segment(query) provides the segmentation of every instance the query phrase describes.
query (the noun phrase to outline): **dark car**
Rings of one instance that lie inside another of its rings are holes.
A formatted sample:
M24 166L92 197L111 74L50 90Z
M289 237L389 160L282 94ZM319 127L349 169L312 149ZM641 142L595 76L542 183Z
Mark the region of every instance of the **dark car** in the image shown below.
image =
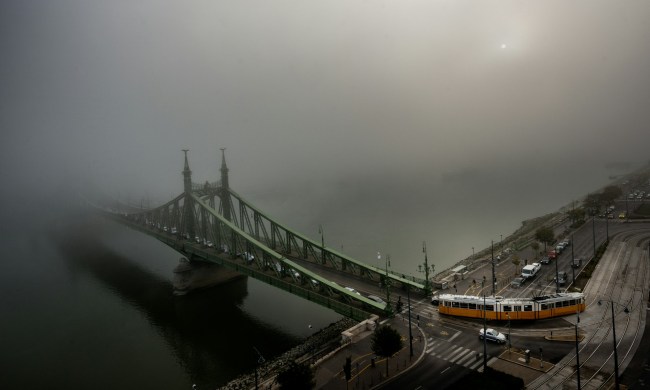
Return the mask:
M579 268L582 264L582 259L580 258L575 258L571 266L573 268Z
M526 279L522 277L516 277L510 282L511 287L516 288L520 287L524 283Z
M550 262L550 258L547 256L545 256L541 258L540 263L545 264L549 264Z
M557 279L558 283L560 286L564 286L566 283L567 277L567 273L564 271L559 271L557 275Z

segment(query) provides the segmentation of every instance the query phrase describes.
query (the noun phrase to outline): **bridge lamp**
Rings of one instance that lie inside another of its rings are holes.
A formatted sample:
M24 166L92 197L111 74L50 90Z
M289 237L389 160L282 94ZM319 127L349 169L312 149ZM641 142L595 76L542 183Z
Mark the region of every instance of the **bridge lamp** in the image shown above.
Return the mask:
M324 231L321 224L320 226L319 224L319 232L321 235L321 260L324 265L325 262L325 254L324 235Z
M616 304L623 307L625 313L629 313L629 309L625 306L613 301L603 299L598 301L598 305L602 305L604 301L605 302L609 302L611 307L612 329L613 339L614 357L615 379L615 389L620 389L619 378L618 366L617 345L615 329L614 304Z

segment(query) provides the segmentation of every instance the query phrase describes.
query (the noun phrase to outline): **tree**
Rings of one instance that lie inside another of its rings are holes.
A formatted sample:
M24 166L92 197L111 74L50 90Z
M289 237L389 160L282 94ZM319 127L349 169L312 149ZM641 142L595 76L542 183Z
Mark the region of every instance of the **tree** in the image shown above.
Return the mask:
M389 358L402 349L403 345L401 335L394 329L387 325L383 325L378 327L373 334L371 341L371 350L377 355L386 358L386 374L388 377L388 362Z
M519 256L520 255L514 254L511 261L515 266L515 275L519 274L518 273L518 267L521 262Z
M313 369L306 363L299 363L294 361L289 363L288 367L277 375L277 381L280 386L280 389L291 390L312 390L316 385L315 375Z
M544 226L537 229L535 236L537 240L545 244L545 252L547 244L552 244L555 240L555 238L553 230L549 227Z
M579 221L583 221L586 214L585 209L581 207L570 210L568 213L569 218L571 219L572 223L575 223Z
M609 185L603 189L603 191L600 196L601 200L604 204L609 204L613 203L614 200L622 196L623 192L621 188L617 186L613 185Z
M585 199L583 203L586 210L588 210L590 215L593 215L598 214L597 213L600 208L601 198L601 194L588 194Z
M534 259L536 260L539 253L539 251L540 247L538 242L536 241L534 241L531 245L532 250L533 248L534 254Z

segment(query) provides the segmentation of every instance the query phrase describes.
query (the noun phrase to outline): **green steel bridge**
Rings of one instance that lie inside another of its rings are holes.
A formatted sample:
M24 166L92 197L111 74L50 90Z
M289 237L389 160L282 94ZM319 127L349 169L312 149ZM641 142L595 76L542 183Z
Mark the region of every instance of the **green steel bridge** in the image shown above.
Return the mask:
M105 214L137 230L154 237L182 254L192 262L205 262L217 264L319 304L356 320L366 319L372 314L383 316L392 315L395 304L388 293L383 296L391 301L387 305L350 290L319 274L319 270L326 269L337 274L337 280L364 280L380 286L385 290L408 290L427 297L431 291L428 271L424 279L394 273L362 262L324 245L323 239L319 242L285 226L256 207L230 188L224 148L222 149L221 178L218 182L200 184L192 183L186 149L183 172L184 192L159 207L144 209L104 210Z

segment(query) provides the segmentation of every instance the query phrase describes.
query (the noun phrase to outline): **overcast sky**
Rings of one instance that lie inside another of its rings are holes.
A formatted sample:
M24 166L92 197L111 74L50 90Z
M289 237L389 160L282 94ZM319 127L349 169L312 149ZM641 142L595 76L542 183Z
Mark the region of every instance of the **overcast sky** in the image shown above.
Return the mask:
M482 185L494 179L487 172L503 172L504 176L568 171L574 180L589 169L603 170L606 162L647 161L650 136L650 7L649 1L490 1L486 0L412 1L319 1L287 0L179 1L5 0L0 3L0 129L3 196L37 187L47 192L59 183L89 183L111 192L166 200L182 190L182 148L188 148L195 181L217 178L220 148L226 146L232 185L241 193L270 191L274 186L317 187L335 183L348 186L371 181L376 189L399 185L406 191L418 192L429 183L475 182Z

